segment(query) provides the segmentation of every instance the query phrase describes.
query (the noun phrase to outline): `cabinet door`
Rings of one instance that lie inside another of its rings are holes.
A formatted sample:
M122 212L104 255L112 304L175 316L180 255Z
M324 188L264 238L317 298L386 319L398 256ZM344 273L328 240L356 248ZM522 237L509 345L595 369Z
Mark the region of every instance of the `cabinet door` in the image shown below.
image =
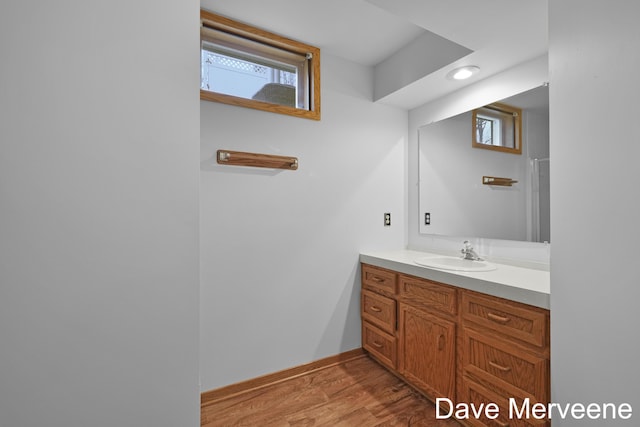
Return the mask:
M446 397L455 402L455 368L456 324L453 322L401 303L399 307L399 337L400 341L399 350L399 371L414 385L420 388L431 398Z

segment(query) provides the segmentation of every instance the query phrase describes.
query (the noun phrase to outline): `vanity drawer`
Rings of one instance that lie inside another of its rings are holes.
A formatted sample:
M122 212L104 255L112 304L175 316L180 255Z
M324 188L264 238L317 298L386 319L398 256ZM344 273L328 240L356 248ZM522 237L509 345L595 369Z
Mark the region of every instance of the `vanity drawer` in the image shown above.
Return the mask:
M396 326L396 304L394 300L367 290L362 290L362 318L367 321L377 326L390 334L394 333Z
M490 329L511 338L533 345L542 349L548 345L548 311L534 307L488 296L480 295L466 290L462 294L462 305L461 309L462 317L465 321L470 321Z
M372 291L384 294L390 297L394 296L396 292L396 273L391 271L365 264L362 264L362 287Z
M466 421L470 426L485 427L541 427L550 425L547 419L538 420L533 417L520 419L516 416L510 417L509 410L509 399L513 399L516 402L517 408L521 408L524 400L523 396L506 396L488 387L486 387L467 378L463 378L461 384L461 388L458 400L461 402L473 403L477 409L483 403L485 408L489 403L494 403L498 405L500 409L498 418L493 420L488 418L484 413L479 417L472 416ZM530 401L532 406L537 401Z
M425 309L434 309L447 314L455 315L457 312L457 293L456 289L450 286L424 279L411 276L399 275L399 295L402 301L419 307Z
M362 336L363 348L368 351L382 363L393 369L396 369L397 351L396 344L397 342L395 337L381 330L365 321L362 324Z
M540 401L546 401L546 396L549 361L525 351L515 349L512 344L490 337L466 328L463 333L463 370L465 375L469 375L509 390L518 395L520 390Z

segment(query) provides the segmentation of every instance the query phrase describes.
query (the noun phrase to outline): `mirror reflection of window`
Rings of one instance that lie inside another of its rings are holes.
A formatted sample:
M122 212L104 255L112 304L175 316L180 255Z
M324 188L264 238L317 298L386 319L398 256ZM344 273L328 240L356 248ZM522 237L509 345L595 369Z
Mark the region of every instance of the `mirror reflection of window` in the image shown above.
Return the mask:
M503 104L496 103L482 107L473 111L473 115L472 120L474 131L472 146L476 148L490 149L517 154L521 154L522 150L521 141L521 121L522 111L518 108Z

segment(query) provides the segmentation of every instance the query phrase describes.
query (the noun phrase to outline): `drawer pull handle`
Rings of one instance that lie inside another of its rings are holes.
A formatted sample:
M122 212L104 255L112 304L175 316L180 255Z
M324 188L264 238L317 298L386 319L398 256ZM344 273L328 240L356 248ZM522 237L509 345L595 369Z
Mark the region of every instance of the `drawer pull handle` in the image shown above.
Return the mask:
M376 306L371 306L370 309L371 311L376 312L380 312L382 311L380 307Z
M507 317L502 316L489 312L488 314L487 312L487 317L491 320L502 324L506 324L510 319Z
M497 425L498 423L500 427L508 427L511 425L508 423L501 423L503 422L496 421Z
M372 280L378 283L383 283L385 281L384 278L381 278L376 276L372 276Z
M509 367L503 366L491 361L489 361L489 365L494 368L506 373L507 372L511 371L511 367Z
M438 350L441 351L444 349L445 339L444 335L442 333L438 338Z
M379 348L383 348L383 345L376 341L373 341L372 344L374 347Z

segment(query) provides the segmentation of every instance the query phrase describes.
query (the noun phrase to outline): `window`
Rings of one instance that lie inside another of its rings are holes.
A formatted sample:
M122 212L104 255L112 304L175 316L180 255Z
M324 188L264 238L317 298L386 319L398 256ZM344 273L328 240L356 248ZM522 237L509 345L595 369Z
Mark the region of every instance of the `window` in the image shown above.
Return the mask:
M201 79L200 96L202 100L213 101L318 120L320 119L320 49L295 41L201 10Z
M476 120L476 129L477 133L476 138L476 142L481 144L485 144L494 145L494 143L500 144L500 137L499 133L500 129L500 119L491 118L478 114Z
M473 111L472 118L472 123L473 133L472 146L476 148L481 148L517 154L521 154L522 150L521 137L521 122L522 110L505 104L498 104L497 103L482 107Z

